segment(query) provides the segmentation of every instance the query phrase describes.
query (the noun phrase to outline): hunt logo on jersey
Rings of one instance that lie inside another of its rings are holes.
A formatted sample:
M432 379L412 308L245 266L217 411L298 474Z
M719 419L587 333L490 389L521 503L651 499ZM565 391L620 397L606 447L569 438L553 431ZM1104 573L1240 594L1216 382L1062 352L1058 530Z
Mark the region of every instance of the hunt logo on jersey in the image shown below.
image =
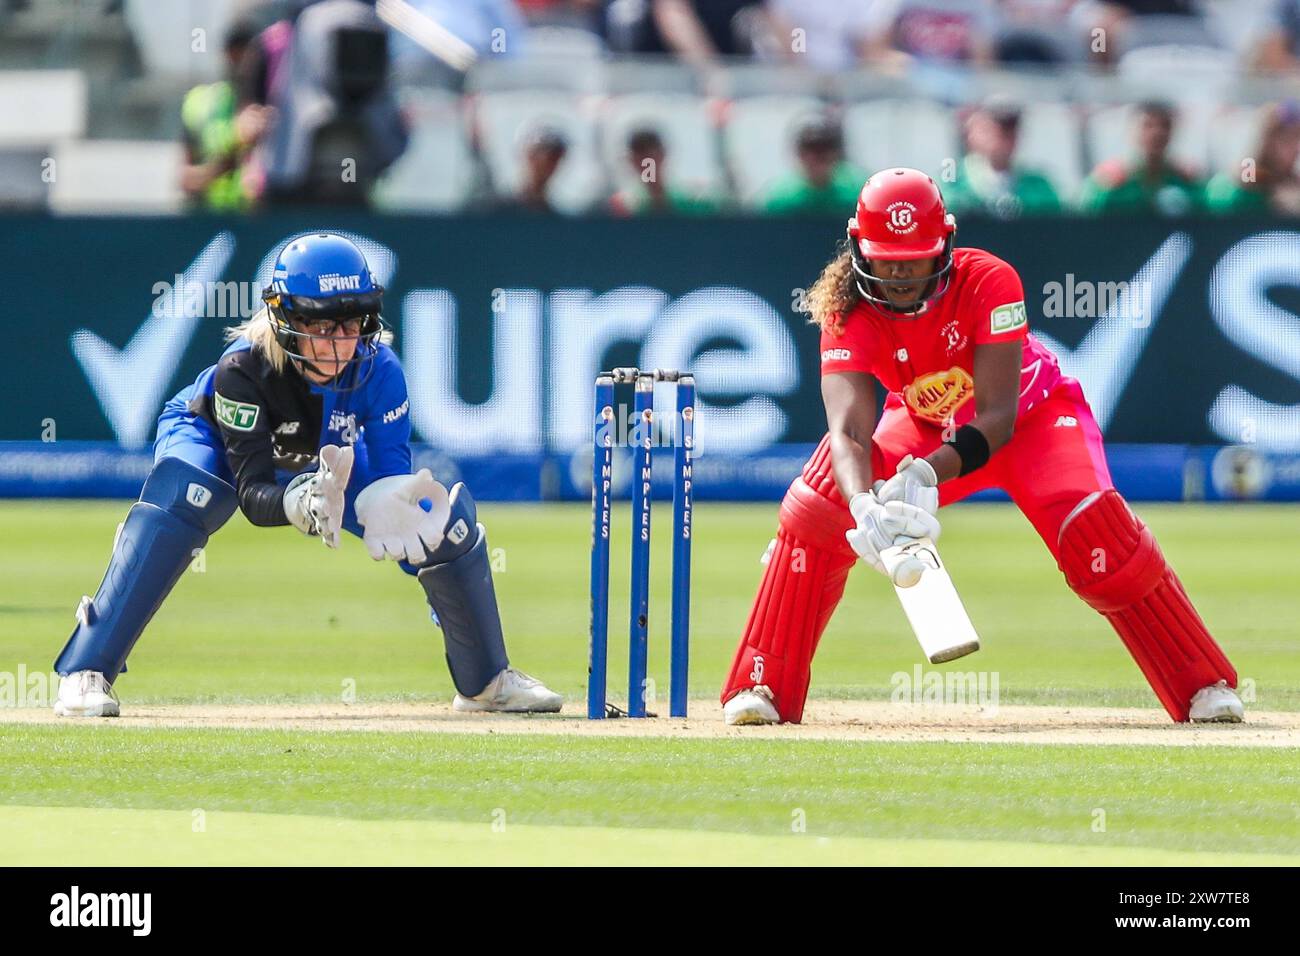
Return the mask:
M233 430L240 431L252 431L256 424L260 411L260 407L256 405L237 402L227 399L218 393L214 392L213 399L213 408L215 416L220 423Z
M1024 301L1001 306L991 311L991 333L996 334L1011 331L1027 325L1027 313Z
M918 225L915 219L916 208L911 202L899 200L886 207L886 212L888 213L887 228L897 235L907 235L914 231Z
M360 289L361 283L361 275L324 274L318 277L319 289L320 293L326 293L344 291L355 291Z
M848 361L851 357L851 350L843 348L824 349L821 354L821 361L824 363L834 361Z
M382 417L382 421L385 425L396 421L406 414L409 409L409 398L403 401L399 406L384 413Z
M974 393L973 377L959 366L955 366L945 371L930 373L918 377L903 390L903 399L917 416L937 424L947 424L953 419L957 411Z

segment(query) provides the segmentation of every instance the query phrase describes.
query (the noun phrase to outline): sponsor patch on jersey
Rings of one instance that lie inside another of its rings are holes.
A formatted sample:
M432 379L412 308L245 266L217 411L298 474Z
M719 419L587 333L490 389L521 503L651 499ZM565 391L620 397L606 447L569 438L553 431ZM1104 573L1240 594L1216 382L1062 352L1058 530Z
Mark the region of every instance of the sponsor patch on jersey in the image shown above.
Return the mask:
M356 421L355 413L344 413L335 409L331 414L327 430L333 432L338 432L342 441L347 444L354 444L359 436L359 431Z
M991 313L991 332L995 334L1014 330L1027 325L1027 313L1025 305L1023 301L997 307Z
M929 373L918 377L903 389L903 399L918 417L937 424L947 424L954 418L957 410L974 395L974 381L967 371L958 365L945 371Z
M843 348L833 348L822 351L821 356L822 363L833 361L845 361L851 359L851 350Z
M318 277L319 291L325 293L344 291L355 291L360 289L361 281L361 275L323 274Z
M233 430L250 432L256 425L260 410L259 406L230 400L215 392L213 398L213 407L215 416L220 423Z
M399 406L384 413L382 420L383 424L388 424L398 420L408 412L409 408L409 398L402 402Z

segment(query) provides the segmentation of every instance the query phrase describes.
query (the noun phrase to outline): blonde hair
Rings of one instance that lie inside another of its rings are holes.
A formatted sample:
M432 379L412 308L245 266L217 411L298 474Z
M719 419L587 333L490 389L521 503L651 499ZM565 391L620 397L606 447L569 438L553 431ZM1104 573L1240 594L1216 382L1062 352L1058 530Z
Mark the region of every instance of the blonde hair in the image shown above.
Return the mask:
M288 359L288 355L277 339L275 324L266 306L241 323L225 330L225 341L230 342L242 338L250 342L254 350L260 351L277 374L283 372ZM378 339L378 344L391 345L393 338L392 330L384 328Z
M843 319L861 300L853 268L850 250L845 243L825 267L807 295L807 304L812 323L834 336L843 335Z
M283 372L288 356L276 337L275 325L267 308L265 306L242 323L226 329L224 338L229 342L242 338L248 340L252 345L253 349L261 352L268 362L277 373Z

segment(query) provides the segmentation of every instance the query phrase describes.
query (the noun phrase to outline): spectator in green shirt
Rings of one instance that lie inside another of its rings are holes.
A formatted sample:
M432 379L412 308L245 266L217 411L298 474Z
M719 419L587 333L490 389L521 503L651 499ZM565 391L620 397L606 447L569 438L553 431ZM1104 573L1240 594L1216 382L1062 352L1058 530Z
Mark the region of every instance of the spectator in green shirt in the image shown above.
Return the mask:
M976 212L1003 219L1054 214L1060 211L1060 200L1051 182L1041 173L1018 165L1015 161L1021 117L1020 109L1010 101L994 100L974 111L966 122L967 153L958 166L956 180L942 188L948 207L953 213Z
M1083 212L1102 215L1115 214L1152 214L1160 216L1180 216L1196 211L1203 202L1203 183L1190 171L1178 167L1168 156L1175 120L1174 109L1166 103L1148 102L1137 107L1137 159L1132 161L1113 159L1101 162L1083 184L1080 207Z
M1261 129L1259 140L1251 155L1241 158L1237 167L1212 178L1206 188L1206 207L1212 212L1222 214L1270 213L1291 216L1300 215L1300 179L1295 170L1300 155L1300 108L1294 103L1281 103L1268 108Z
M773 182L761 205L766 213L776 215L844 215L853 208L867 176L845 160L843 135L840 125L828 115L818 115L805 119L799 127L794 140L799 170Z
M708 215L718 211L718 203L707 196L671 185L667 179L665 166L666 150L662 137L655 129L641 128L631 131L627 141L627 160L634 177L627 186L614 194L609 201L610 213L620 216L667 215Z
M183 99L181 109L185 154L181 175L181 189L193 204L215 211L240 211L249 208L252 199L243 181L243 166L248 153L266 131L273 115L271 108L255 104L239 105L234 79L256 31L252 21L237 21L227 33L224 44L228 73L228 78L191 88Z

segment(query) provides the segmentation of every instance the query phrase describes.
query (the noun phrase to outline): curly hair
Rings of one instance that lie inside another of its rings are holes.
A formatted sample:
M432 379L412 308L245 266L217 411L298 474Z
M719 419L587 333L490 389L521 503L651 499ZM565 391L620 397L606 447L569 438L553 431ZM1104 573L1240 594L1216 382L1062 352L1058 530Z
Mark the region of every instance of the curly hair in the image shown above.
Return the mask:
M840 244L834 258L826 265L806 296L807 309L811 316L810 321L824 331L836 336L843 334L843 319L862 299L857 287L849 246L847 240Z

